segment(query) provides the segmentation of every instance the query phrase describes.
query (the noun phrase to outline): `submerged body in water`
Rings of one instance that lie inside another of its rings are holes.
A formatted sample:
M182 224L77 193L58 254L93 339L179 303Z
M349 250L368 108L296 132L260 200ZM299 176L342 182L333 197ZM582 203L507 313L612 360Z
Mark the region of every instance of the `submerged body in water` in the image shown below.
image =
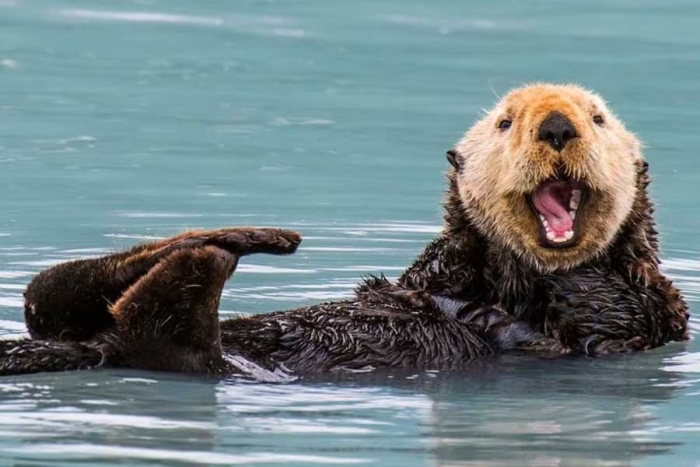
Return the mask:
M448 157L453 167L448 175L445 230L396 282L371 277L358 287L355 299L221 322L217 316L221 290L242 256L255 253L292 254L302 239L295 232L272 229L238 228L188 233L105 257L60 264L38 275L27 288L24 313L32 339L0 342L0 374L9 374L111 366L220 375L285 372L304 373L386 367L454 368L478 358L509 351L596 354L646 349L686 338L687 308L675 287L659 272L657 241L647 189L647 169L637 141L607 109L598 97L577 87L538 85L513 91L465 135Z

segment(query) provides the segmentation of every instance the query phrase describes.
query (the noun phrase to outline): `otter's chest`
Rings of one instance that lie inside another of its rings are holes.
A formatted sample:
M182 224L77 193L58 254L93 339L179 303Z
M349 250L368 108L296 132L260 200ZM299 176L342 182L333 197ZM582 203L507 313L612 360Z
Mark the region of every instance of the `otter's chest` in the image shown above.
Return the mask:
M499 301L505 309L518 318L526 321L534 328L546 333L559 323L577 317L586 317L590 319L611 309L624 310L627 315L642 314L645 307L644 297L635 289L617 272L608 268L592 267L582 267L571 271L526 277L514 283L494 287L494 299Z

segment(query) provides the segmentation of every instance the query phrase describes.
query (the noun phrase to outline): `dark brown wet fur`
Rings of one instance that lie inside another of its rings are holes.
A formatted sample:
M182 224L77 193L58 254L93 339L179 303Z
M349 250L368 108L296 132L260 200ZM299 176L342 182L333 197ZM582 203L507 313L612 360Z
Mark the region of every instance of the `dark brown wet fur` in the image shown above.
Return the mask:
M26 289L25 315L31 339L0 342L0 375L111 366L215 375L297 373L394 367L456 368L476 359L503 352L540 352L546 355L611 353L647 349L687 338L687 308L675 286L659 272L657 236L651 215L653 210L647 195L647 165L638 164L638 192L633 211L611 246L602 255L568 272L538 273L513 253L499 248L476 232L458 194L454 170L449 173L444 234L432 242L395 284L384 278L371 277L358 287L355 299L219 322L217 313L221 291L241 256L252 253L291 254L301 241L297 233L274 229L236 228L187 233L109 256L60 264L39 274Z

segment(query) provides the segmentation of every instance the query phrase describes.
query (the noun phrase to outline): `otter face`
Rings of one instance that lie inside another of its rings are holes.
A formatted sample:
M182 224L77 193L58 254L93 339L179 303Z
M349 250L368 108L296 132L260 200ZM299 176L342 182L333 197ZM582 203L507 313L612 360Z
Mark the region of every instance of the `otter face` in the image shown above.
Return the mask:
M481 120L470 129L456 146L457 181L459 193L468 215L482 234L515 253L543 272L572 268L602 252L612 241L630 212L636 195L636 163L642 159L640 143L609 110L598 95L574 85L535 84L514 90L507 95Z

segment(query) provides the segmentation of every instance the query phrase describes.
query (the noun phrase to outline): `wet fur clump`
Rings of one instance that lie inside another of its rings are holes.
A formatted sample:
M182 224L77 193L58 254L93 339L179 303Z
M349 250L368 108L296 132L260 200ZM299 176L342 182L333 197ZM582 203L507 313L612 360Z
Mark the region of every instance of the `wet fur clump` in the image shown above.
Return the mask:
M579 87L538 84L517 89L503 98L482 120L476 123L447 155L454 168L448 172L444 230L396 281L371 276L358 286L353 299L219 322L218 309L221 291L242 256L254 253L288 254L294 252L302 239L294 232L276 229L238 228L189 232L101 258L75 261L54 266L36 276L25 293L25 316L31 339L0 342L0 375L113 366L225 376L243 374L271 381L283 381L287 375L329 371L364 371L380 367L457 368L478 359L507 352L533 352L545 355L595 355L648 349L687 338L688 308L676 288L659 270L657 234L647 188L650 180L639 142L594 94Z

